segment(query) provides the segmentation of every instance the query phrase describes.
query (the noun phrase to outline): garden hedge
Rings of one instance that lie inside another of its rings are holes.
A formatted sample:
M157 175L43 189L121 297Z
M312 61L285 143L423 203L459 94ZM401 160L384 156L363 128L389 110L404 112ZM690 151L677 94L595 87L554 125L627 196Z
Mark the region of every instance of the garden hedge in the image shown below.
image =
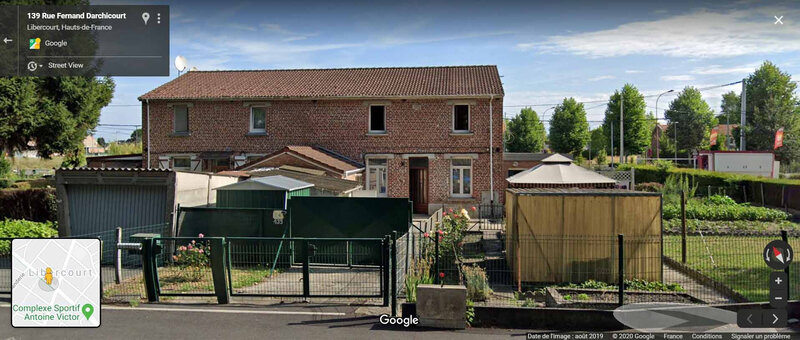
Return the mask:
M784 207L800 210L800 180L767 178L749 175L742 175L720 172L716 172L697 169L658 167L651 165L633 165L636 182L640 183L651 182L664 183L667 177L672 174L689 176L692 185L698 185L697 195L706 196L710 187L712 195L721 192L740 202L749 202L753 205L765 205L777 207Z
M17 190L0 190L0 220L8 219L21 220L26 220L40 222L57 221L57 204L55 190L51 188L41 188L39 189Z

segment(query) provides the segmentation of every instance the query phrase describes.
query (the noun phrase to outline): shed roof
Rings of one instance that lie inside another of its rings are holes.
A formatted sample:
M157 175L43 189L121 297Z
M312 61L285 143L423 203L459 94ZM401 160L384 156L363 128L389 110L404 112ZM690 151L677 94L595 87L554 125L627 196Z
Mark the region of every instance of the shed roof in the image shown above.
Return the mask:
M599 189L577 188L508 188L507 191L514 194L525 195L574 195L597 196L606 196L610 195L621 196L661 196L661 193L654 192L634 191L622 189Z
M276 176L252 178L241 182L231 184L217 188L216 190L254 190L277 191L293 191L313 187L313 184L279 175Z
M503 161L540 161L549 157L554 154L548 153L539 153L517 152L503 152ZM566 157L571 157L568 155L563 155Z
M569 158L556 154L542 160L541 164L519 173L506 179L511 184L615 184L615 180L574 164Z
M225 71L191 71L139 97L140 100L151 99L180 99L309 98L337 97L342 98L449 97L503 96L502 83L496 66L492 65L474 66L404 67L369 68L257 70Z

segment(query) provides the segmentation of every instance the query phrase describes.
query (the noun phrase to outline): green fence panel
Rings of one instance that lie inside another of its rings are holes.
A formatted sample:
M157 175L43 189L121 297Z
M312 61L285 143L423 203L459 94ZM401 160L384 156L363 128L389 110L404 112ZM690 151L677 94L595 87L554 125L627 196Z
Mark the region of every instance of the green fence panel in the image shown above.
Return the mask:
M407 231L410 220L410 202L405 198L358 198L336 197L293 197L289 201L289 209L292 237L339 238L381 238L395 230L402 234Z
M179 212L178 225L178 235L182 237L195 237L201 233L208 237L279 237L283 236L289 222L289 218L284 218L282 223L275 223L273 216L274 209L242 208L196 207L181 207Z

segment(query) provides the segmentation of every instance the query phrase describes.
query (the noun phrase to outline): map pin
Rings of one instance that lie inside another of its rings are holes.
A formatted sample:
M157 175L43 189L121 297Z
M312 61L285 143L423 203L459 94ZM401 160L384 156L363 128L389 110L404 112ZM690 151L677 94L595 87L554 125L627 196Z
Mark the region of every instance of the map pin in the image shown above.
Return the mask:
M147 21L148 21L150 16L148 12L144 12L142 15L142 18L145 24L146 25L147 25Z
M82 306L81 310L83 314L86 317L87 321L91 316L93 313L93 306L90 304L86 304Z

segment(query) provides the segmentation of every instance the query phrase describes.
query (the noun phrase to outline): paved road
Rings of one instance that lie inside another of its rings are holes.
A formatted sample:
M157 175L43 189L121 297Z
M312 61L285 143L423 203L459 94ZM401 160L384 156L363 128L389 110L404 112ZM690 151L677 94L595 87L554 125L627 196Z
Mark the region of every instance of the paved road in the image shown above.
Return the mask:
M384 326L380 324L375 316L358 316L354 314L355 308L347 306L330 307L308 306L295 306L267 308L250 306L233 306L167 305L141 305L135 308L120 306L103 306L101 327L94 329L15 329L10 326L10 309L4 300L0 305L0 340L12 339L17 340L40 339L52 340L61 339L250 339L268 338L273 339L410 339L507 339L511 337L525 337L524 330L474 329L459 331L445 331Z

